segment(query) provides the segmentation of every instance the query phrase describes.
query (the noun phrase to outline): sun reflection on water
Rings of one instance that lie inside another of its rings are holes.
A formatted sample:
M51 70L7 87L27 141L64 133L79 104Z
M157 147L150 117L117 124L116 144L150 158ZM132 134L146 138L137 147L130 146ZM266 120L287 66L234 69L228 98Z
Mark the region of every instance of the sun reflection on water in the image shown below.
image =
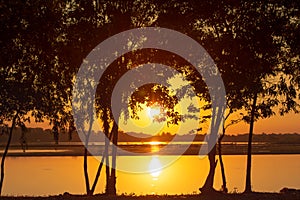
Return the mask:
M155 153L159 151L160 149L159 144L160 144L162 143L156 141L152 141L148 143L151 145L151 150L150 148L151 153Z
M162 169L161 170L162 166L162 165L158 157L159 156L153 156L150 162L149 167L149 172L152 177L153 180L158 180L159 175L160 176Z

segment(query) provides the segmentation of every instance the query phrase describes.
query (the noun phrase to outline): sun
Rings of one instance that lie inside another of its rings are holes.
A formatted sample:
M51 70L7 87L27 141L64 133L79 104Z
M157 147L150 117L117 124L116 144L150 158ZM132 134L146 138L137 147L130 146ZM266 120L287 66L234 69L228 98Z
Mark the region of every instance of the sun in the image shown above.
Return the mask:
M158 106L154 106L150 107L147 107L147 114L149 118L154 119L154 118L159 116L161 113L161 108Z

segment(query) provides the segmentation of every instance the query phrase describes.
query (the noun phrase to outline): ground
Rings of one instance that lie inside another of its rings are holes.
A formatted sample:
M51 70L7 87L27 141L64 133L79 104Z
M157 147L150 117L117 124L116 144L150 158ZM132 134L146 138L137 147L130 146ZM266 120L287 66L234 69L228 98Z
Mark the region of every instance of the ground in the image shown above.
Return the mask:
M96 195L90 197L79 195L73 195L67 194L55 196L43 197L2 197L1 200L28 200L32 199L37 200L187 200L244 200L300 200L300 191L292 192L281 194L283 193L262 193L240 194L223 194L219 193L207 195L174 195L176 196L168 195L158 195L136 196L128 196L122 195L118 196Z

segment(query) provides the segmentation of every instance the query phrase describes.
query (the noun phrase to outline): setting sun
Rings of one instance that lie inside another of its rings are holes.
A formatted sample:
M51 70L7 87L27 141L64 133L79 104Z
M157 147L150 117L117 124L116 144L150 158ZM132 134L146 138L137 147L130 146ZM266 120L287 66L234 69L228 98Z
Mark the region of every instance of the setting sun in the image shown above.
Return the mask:
M161 114L161 108L159 106L156 106L152 107L147 107L147 114L149 118L153 119Z
M156 141L152 141L148 143L153 146L158 145L163 143L164 142Z

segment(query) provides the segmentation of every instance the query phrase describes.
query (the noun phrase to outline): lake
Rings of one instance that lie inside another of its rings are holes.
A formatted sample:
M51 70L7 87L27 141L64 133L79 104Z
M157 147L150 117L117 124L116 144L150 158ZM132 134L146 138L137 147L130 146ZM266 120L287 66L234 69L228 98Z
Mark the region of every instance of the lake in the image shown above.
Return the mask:
M159 166L166 160L175 158L171 156L121 156L117 158L117 164L127 167L134 170L134 167L143 166L149 170L142 173L137 174L120 171L117 171L117 190L118 194L127 194L134 193L138 195L145 194L184 194L199 193L198 188L202 186L208 173L209 167L207 157L201 158L194 155L185 155L180 157L173 163L156 171L152 171L152 168ZM83 157L77 156L53 156L49 157L7 157L5 179L3 187L3 195L27 195L40 196L61 194L65 192L76 194L81 194L85 193L85 188L83 172ZM277 192L284 187L300 188L300 154L295 155L253 155L252 182L254 191ZM229 191L232 192L236 191L239 192L243 191L245 181L246 155L224 155L224 161ZM93 157L89 157L90 176L93 177L99 161ZM220 189L222 183L220 169L218 164L216 171L215 182L215 188ZM104 192L105 182L105 175L102 173L97 188L96 193L100 193Z

